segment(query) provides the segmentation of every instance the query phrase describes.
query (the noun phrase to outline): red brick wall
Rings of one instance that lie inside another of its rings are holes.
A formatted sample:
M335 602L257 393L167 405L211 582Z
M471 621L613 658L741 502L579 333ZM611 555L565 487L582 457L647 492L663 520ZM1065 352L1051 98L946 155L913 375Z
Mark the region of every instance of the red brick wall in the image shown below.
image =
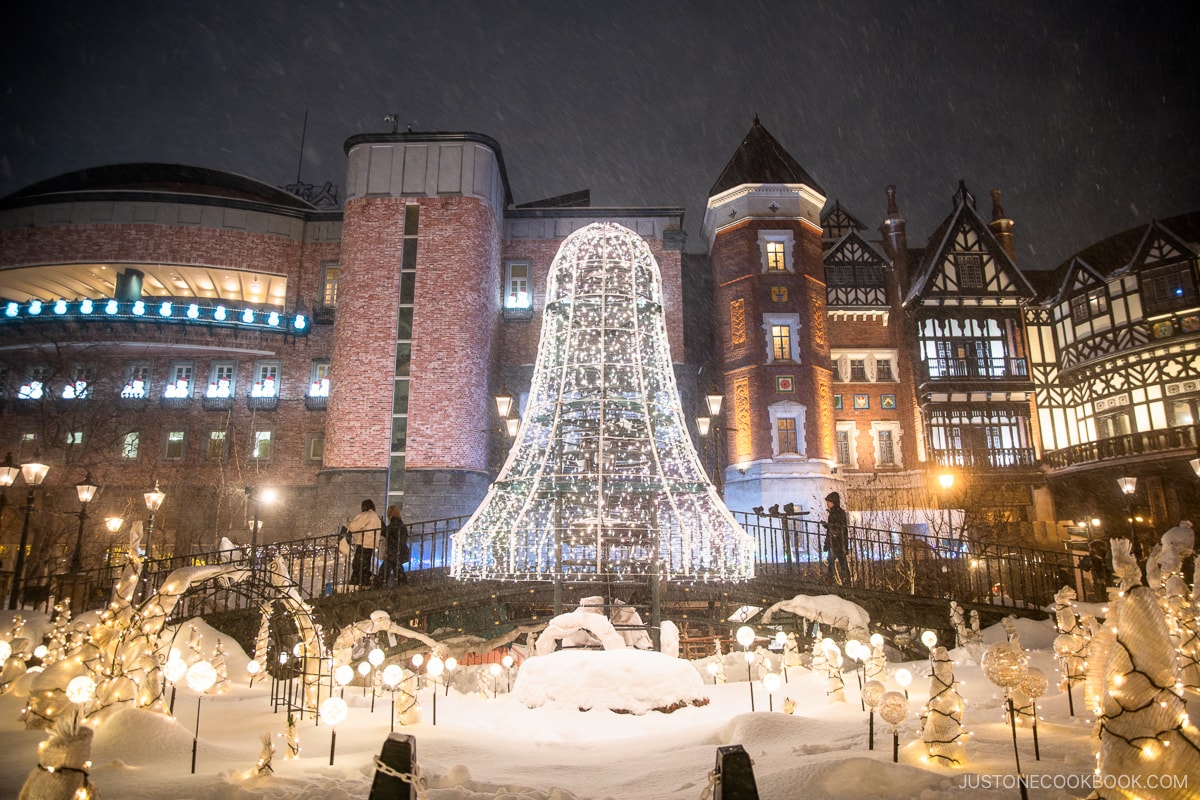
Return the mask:
M484 201L468 197L421 198L413 331L412 382L410 391L406 470L437 469L487 470L488 417L492 403L487 377L490 373L500 298L500 238L493 209Z

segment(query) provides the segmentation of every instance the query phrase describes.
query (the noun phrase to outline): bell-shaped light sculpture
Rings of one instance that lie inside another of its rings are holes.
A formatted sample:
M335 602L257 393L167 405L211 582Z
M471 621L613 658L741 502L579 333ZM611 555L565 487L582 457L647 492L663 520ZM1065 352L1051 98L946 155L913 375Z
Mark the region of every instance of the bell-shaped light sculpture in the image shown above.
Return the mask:
M538 353L526 407L506 462L479 508L453 539L452 572L457 578L543 579L654 575L668 579L728 581L753 577L754 541L733 518L706 475L689 435L674 375L658 265L644 240L624 226L597 222L565 239L550 269Z

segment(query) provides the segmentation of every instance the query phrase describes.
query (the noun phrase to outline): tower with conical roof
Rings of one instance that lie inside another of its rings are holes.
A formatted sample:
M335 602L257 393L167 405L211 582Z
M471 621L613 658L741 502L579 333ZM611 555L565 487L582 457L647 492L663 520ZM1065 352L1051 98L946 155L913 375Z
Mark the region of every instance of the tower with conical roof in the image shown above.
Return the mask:
M830 352L826 329L826 290L822 252L820 213L826 199L823 189L756 118L710 191L701 233L709 246L715 286L714 315L719 337L717 360L721 371L713 388L726 397L724 436L726 502L735 509L789 502L823 515L822 497L838 484L834 456Z

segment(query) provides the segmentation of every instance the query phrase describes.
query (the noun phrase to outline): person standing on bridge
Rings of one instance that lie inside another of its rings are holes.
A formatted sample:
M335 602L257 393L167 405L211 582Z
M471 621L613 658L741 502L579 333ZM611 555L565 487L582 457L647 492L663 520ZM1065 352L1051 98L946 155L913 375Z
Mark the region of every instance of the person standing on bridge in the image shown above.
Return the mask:
M388 506L386 514L386 526L384 530L384 550L381 585L390 589L397 583L406 584L407 580L404 565L410 558L409 539L408 529L402 519L399 506L393 504Z
M840 495L836 491L828 494L825 499L827 507L825 551L827 551L827 582L834 581L835 561L840 564L842 574L837 577L840 585L850 576L847 560L848 538L848 523L846 511L841 505Z
M383 525L372 500L364 499L361 504L361 512L351 519L346 528L350 538L350 542L355 548L352 557L350 583L363 587L371 585L372 579L375 553L379 545Z

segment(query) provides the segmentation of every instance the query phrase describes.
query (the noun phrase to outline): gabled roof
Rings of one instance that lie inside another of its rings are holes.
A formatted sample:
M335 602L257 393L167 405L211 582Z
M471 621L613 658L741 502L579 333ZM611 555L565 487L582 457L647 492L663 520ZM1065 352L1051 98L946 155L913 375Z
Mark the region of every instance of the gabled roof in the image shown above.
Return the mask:
M1104 276L1091 265L1080 257L1076 256L1071 261L1062 280L1055 286L1057 293L1048 299L1053 303L1058 303L1082 289L1088 290L1105 284Z
M976 210L974 197L967 189L964 182L960 181L958 189L953 198L954 210L941 224L930 238L914 280L904 301L905 306L927 293L931 282L940 271L957 233L966 226L979 237L979 242L1007 275L1016 294L1033 300L1038 294L1026 277L1016 266L1004 248L996 239L992 231Z
M840 201L835 199L834 204L821 215L822 228L826 236L832 236L834 231L858 231L865 230L866 226L856 217L840 205ZM837 235L838 240L846 234Z
M751 128L710 190L709 197L713 197L742 184L804 184L824 195L824 191L806 171L761 124L756 114Z
M881 251L876 243L873 243L865 238L857 231L851 230L840 239L828 246L823 255L823 261L827 264L833 262L839 262L844 255L853 250L856 256L847 260L859 261L865 256L868 261L872 260L887 268L891 268L893 264L886 254Z

